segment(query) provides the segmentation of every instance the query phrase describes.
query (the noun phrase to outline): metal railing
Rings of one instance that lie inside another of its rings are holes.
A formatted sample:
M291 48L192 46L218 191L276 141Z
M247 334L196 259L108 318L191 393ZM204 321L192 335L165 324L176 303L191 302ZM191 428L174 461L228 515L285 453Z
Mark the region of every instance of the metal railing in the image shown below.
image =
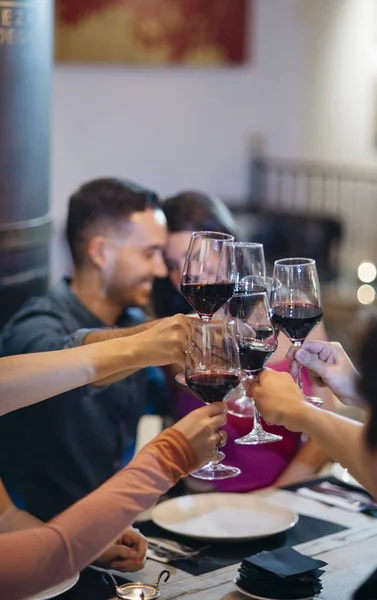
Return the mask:
M354 272L360 262L365 259L377 261L377 171L331 164L284 160L255 156L252 161L251 170L251 191L247 207L250 213L256 214L273 215L311 216L320 219L329 219L339 223L341 231L337 261L342 272ZM235 207L235 214L240 213L240 207Z

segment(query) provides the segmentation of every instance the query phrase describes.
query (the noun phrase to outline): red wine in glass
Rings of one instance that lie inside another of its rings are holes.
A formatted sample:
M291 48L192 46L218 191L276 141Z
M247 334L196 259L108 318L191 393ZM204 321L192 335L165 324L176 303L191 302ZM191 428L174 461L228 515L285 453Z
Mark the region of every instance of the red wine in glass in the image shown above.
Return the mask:
M285 334L290 339L303 342L314 327L321 321L323 314L322 308L314 304L297 302L295 303L286 303L276 304L272 310L272 323Z
M195 373L187 377L186 381L189 388L204 402L208 404L218 401L222 401L231 390L238 386L240 382L240 375L238 374L215 372L206 372L204 373Z
M231 297L234 291L235 277L233 269L234 253L231 245L225 246L225 242L232 242L235 238L227 234L219 232L198 231L192 233L182 273L181 284L181 292L204 322L209 322L212 317Z
M253 342L248 343L247 339L243 339L239 346L240 362L241 367L245 372L254 374L260 372L266 362L270 357L275 349L271 347L271 344L266 344L262 341L251 340Z
M320 287L315 260L308 258L294 257L275 260L271 296L272 321L278 330L282 331L296 348L300 347L308 335L321 320L323 315L321 300ZM320 398L309 396L306 400L317 406L321 406L324 401ZM297 373L296 381L301 391L303 391L301 370L301 366Z
M230 282L220 282L216 283L181 283L181 292L194 309L200 316L210 318L232 297L234 289L234 283Z

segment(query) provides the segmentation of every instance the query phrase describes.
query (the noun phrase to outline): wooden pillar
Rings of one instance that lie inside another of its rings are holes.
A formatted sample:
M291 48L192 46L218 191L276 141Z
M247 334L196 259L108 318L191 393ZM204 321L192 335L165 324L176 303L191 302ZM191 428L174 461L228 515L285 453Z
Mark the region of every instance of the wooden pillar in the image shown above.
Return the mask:
M50 114L53 47L53 0L0 0L0 308L0 326L16 310L27 297L45 292L48 284L48 251L51 220L49 212L50 178Z

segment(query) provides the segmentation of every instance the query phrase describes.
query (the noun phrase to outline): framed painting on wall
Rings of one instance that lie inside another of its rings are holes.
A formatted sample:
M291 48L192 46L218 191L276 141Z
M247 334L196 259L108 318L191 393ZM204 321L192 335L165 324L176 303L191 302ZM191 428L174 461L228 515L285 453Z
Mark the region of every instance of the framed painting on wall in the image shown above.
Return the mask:
M83 63L118 63L140 65L159 65L180 64L206 66L242 64L246 59L248 40L247 33L252 0L55 0L56 8L55 47L55 58L57 62Z

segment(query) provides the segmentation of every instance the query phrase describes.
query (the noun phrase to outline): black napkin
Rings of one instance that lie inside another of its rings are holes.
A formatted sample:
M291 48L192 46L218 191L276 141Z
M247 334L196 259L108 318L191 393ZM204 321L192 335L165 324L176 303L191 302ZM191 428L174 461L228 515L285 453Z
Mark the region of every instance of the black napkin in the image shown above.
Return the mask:
M265 551L251 556L243 560L238 571L237 584L246 591L255 595L272 599L293 599L311 598L322 591L320 579L324 567L328 563L314 559L302 554L290 547L285 547L270 551Z
M241 542L236 539L225 543L221 541L215 541L206 549L197 556L190 560L184 559L173 561L171 565L195 576L210 572L242 561L246 556L266 550L270 550L284 546L292 546L345 530L347 527L334 523L305 515L299 515L299 520L297 524L286 532L266 537ZM137 523L138 528L145 536L169 538L195 548L199 548L208 544L208 541L200 540L174 534L159 527L151 521Z

